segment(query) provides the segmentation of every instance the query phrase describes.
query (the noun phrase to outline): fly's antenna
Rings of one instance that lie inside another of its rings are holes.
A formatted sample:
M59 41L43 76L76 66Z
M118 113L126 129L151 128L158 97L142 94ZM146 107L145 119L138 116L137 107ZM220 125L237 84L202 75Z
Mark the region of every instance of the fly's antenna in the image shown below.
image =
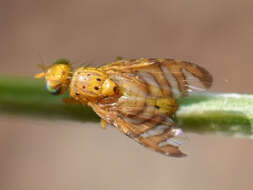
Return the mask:
M34 78L40 78L45 77L45 74L48 68L49 67L45 66L43 57L42 57L40 53L38 53L38 57L39 56L42 63L43 64L38 64L38 67L44 72L39 73L34 76Z
M46 72L48 68L48 67L43 64L38 64L38 66L42 71Z
M40 78L45 77L46 72L48 68L44 65L42 64L38 64L38 67L44 72L39 73L34 76L36 78Z
M41 61L41 65L46 65L45 64L45 63L44 59L39 52L38 55ZM45 67L46 66L44 66L44 67Z

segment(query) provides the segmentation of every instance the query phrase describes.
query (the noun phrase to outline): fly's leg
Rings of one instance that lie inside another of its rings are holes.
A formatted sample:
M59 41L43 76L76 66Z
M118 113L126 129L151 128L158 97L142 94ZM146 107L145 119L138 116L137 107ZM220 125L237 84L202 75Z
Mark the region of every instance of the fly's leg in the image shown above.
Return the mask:
M73 98L62 98L62 102L66 104L79 104L81 103Z
M103 119L100 120L101 127L102 129L106 129L108 125L108 123Z

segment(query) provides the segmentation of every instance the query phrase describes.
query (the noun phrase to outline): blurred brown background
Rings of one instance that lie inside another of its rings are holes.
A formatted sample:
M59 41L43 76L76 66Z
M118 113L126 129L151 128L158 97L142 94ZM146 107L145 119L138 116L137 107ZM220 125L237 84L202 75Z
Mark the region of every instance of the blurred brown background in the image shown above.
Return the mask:
M151 57L171 57L195 62L207 68L214 75L215 83L212 90L230 92L253 93L252 83L253 17L253 1L247 0L236 1L228 0L130 0L126 1L112 0L82 0L62 1L52 0L36 1L0 0L0 73L8 75L24 75L31 76L39 70L37 64L42 63L41 56L45 63L49 64L57 58L64 57L71 59L76 67L84 62L99 65L109 62L117 56L122 56L128 58ZM88 123L39 120L35 118L25 118L1 115L0 120L0 190L56 190L74 190L93 189L97 190L126 189L171 189L175 190L184 189L200 190L205 189L225 189L234 190L241 189L248 190L252 189L253 163L253 141L248 139L238 139L219 136L211 136L188 134L190 141L182 148L189 156L182 159L168 158L148 150L122 135L117 130L110 128L105 131L101 130L98 123Z

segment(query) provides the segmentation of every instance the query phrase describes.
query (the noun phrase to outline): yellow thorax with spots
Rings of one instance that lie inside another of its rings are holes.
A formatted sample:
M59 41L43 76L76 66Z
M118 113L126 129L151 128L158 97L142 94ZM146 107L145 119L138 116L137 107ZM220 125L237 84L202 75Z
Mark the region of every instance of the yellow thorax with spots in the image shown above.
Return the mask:
M118 87L109 77L106 73L96 68L90 67L80 67L74 73L72 81L70 85L70 94L74 99L81 100L85 98L87 102L88 101L93 101L108 97L117 95L118 93Z

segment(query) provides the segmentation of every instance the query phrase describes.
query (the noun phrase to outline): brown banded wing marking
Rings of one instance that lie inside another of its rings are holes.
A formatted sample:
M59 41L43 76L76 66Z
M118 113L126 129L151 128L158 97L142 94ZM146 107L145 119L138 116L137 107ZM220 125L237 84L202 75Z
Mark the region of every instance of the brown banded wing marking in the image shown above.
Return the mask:
M98 68L104 71L110 71L110 70L126 72L133 71L137 71L137 70L146 66L149 66L150 64L154 64L156 59L151 59L142 58L138 59L124 60L119 60L103 66L102 66Z
M169 81L167 81L161 68L160 67L159 62L157 65L156 59L148 59L140 58L142 59L125 60L121 60L117 62L114 62L108 65L104 66L101 67L101 69L109 72L113 70L115 71L128 72L133 73L138 71L141 72L146 72L152 75L152 76L157 83L158 86L162 91L165 97L166 96L171 96L171 91L170 86L171 88ZM139 72L140 75L139 75L142 79L141 75Z
M143 79L143 83L145 83L149 90L148 98L149 97L161 97L163 96L163 92L162 91L161 86L154 77L151 73L142 71L138 71L138 76L142 81Z
M155 62L155 64L145 67L142 68L138 71L146 72L150 74L157 83L159 88L160 88L163 94L163 96L171 96L171 86L169 82L170 81L167 81L161 68L160 69L160 64L156 64ZM154 94L150 96L153 96L155 97L159 95L155 94ZM151 88L153 87L155 86L151 86ZM147 79L146 82L148 82ZM148 84L151 85L153 84Z
M194 78L198 79L201 84L203 84L203 88L207 89L211 87L213 79L210 73L203 68L195 64L188 62L183 61L179 61L172 59L153 59L155 58L148 59L140 58L142 59L126 60L121 60L105 66L99 68L105 71L109 71L112 70L126 73L130 73L140 71L144 71L148 72L153 76L155 76L161 88L164 89L165 94L169 95L173 90L170 88L178 88L183 95L187 95L190 91L190 87L192 84L192 80L186 77L184 71L191 73ZM167 68L172 75L175 79L177 83L177 87L170 84L173 82L166 77L166 72L164 72L164 68ZM164 81L164 79L167 79L167 85ZM178 89L174 89L175 92Z
M172 139L175 138L176 134L173 127L174 123L171 123L171 125L164 125L157 123L151 123L151 121L146 122L140 126L141 125L135 125L128 123L127 122L128 128L134 128L137 132L137 128L139 133L134 134L134 136L128 135L129 136L133 138L138 142L143 145L158 152L162 153L166 155L179 157L185 155L179 150L178 146L182 143L176 139ZM121 123L120 126L121 126L125 124ZM120 121L124 122L126 121L122 120Z
M164 118L158 115L156 117L155 115L152 119L144 121L143 122L139 124L135 124L131 122L127 122L127 119L123 117L119 117L121 118L115 122L118 124L120 123L127 126L133 133L134 134L128 134L129 136L133 136L134 138L138 138L142 135L150 130L151 130L157 127L164 119Z
M156 115L167 114L172 115L171 113L175 111L175 106L177 107L176 102L167 94L162 92L161 84L159 84L158 79L156 80L154 75L151 74L151 71L147 72L150 68L144 71L142 69L138 72L140 79L135 76L130 76L126 74L115 71L110 71L110 75L113 80L118 84L120 89L122 89L124 93L119 99L115 105L116 106L112 106L112 110L120 112L125 119L126 117L129 121L128 117L134 118L135 122L136 123L148 120ZM159 70L155 70L157 74L159 71L159 76L163 74L159 67ZM165 78L161 76L161 78L165 84L167 87L167 82ZM162 105L157 106L163 101Z
M178 87L182 93L186 95L187 93L191 91L189 90L193 81L191 78L187 77L187 76L191 75L199 80L200 83L203 84L203 88L205 88L207 89L211 87L213 79L209 72L207 71L203 68L195 64L189 62L181 61L176 61L171 59L167 59L160 63L162 64L167 67L167 68L175 78L177 80L178 86Z
M188 62L183 61L181 64L184 66L184 70L185 69L196 77L203 83L206 88L210 88L212 84L213 80L212 76L208 71L201 67L195 64Z
M97 105L91 103L89 104L100 117L117 128L123 133L146 147L166 155L169 156L174 156L178 157L186 155L180 151L177 144L170 143L170 139L174 138L177 135L173 131L173 126L174 124L172 120L170 125L168 124L162 128L161 128L159 124L164 122L162 121L165 119L160 116L155 116L153 119L142 124L134 124L126 121L117 114L117 112L108 112ZM156 132L156 134L153 133Z
M137 125L127 122L119 117L114 121L113 125L118 126L118 127L121 131L131 138L135 139L134 140L148 148L152 149L163 154L170 156L174 156L178 157L186 155L180 151L178 147L181 143L172 143L174 142L169 140L175 138L175 134L173 131L173 127L168 125L159 125L160 122L156 121L157 122L147 121L141 125ZM127 126L128 131L124 131L123 126L125 127Z
M181 143L180 140L182 132L181 130L175 128L174 122L170 119L169 125L164 123L165 117L169 118L178 109L173 90L177 90L180 94L187 95L191 88L192 82L190 78L191 77L198 79L201 84L203 84L204 88L209 88L212 83L212 76L204 69L192 63L182 61L178 61L170 59L136 59L134 60L121 60L99 68L104 71L110 76L115 73L120 76L127 74L133 80L137 80L140 78L148 89L143 95L132 93L126 95L127 101L131 99L130 97L135 96L137 102L138 101L145 102L138 113L135 114L135 117L130 118L128 114L120 114L120 109L115 112L107 110L99 114L102 118L106 120L106 114L110 114L110 119L110 123L117 127L120 131L147 147L167 155L176 156L183 156L184 154L180 151L178 147ZM129 92L129 88L130 84L128 84L125 92ZM124 84L125 80L120 79L118 82ZM167 100L168 104L166 107L163 100ZM111 107L117 107L117 104ZM94 110L98 113L100 110ZM170 78L166 75L170 74ZM113 118L111 115L116 115ZM157 120L154 118L161 118ZM152 101L153 98L156 101ZM135 106L133 103L131 106Z
M172 74L175 78L178 84L178 87L181 92L186 93L187 91L188 82L185 80L186 78L184 74L182 73L182 69L180 67L176 66L172 65L174 66L170 66L169 69Z

